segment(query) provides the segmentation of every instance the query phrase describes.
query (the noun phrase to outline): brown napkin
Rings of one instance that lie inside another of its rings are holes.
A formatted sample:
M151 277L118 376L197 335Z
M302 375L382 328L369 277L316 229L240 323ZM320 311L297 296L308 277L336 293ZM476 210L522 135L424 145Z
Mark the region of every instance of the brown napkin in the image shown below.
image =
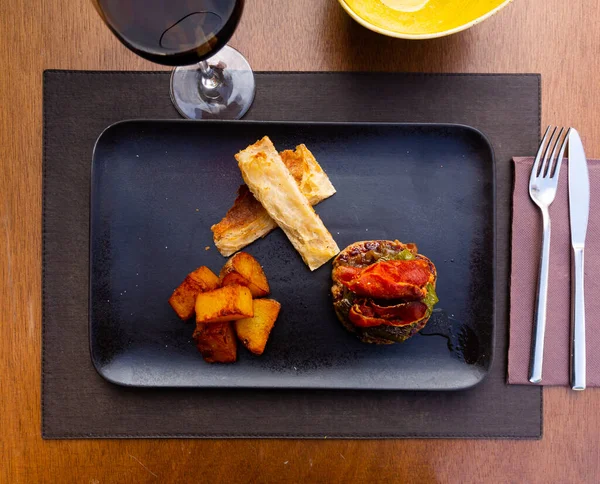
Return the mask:
M529 197L528 186L534 158L514 158L515 179L513 199L512 248L510 323L508 384L529 384L528 373L542 234L540 210ZM552 231L551 240L547 316L542 385L569 385L570 341L570 292L571 256L568 193L568 170L566 159L561 169L558 191L555 200L550 209ZM600 285L600 174L600 160L588 160L591 196L589 222L586 241L585 268L585 279L587 386L600 386Z

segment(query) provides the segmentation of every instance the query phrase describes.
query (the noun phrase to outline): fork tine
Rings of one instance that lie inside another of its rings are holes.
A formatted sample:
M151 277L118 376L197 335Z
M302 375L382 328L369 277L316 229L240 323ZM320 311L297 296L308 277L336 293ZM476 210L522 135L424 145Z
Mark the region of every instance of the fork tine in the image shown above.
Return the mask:
M552 158L550 157L551 153L551 148L553 140L558 128L556 126L553 130L550 138L544 152L544 156L540 172L540 176L547 177L549 173L549 169L552 162Z
M564 158L564 154L567 146L570 132L572 128L568 128L568 129L564 138L556 161L556 165L554 169L554 173L550 176L558 178L560 171L561 165ZM564 131L563 127L560 132ZM558 138L557 140L557 144L558 146ZM555 147L555 152L557 145ZM559 137L560 139L560 134Z
M544 145L547 139L548 133L552 127L550 124L547 128L541 141L537 152L532 170L531 178L533 178L539 175L540 161L542 157Z
M561 127L557 137L552 148L552 152L550 156L548 167L548 175L551 179L554 175L556 166L557 156L559 146L564 129L564 127Z

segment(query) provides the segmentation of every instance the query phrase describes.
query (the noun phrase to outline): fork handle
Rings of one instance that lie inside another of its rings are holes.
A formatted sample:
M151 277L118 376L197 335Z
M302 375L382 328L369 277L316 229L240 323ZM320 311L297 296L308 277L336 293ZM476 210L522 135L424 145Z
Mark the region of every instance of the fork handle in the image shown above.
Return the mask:
M551 229L549 213L547 208L542 208L543 231L543 235L537 293L536 308L534 319L534 329L532 341L532 345L529 381L533 383L540 383L542 379L542 375L544 344L546 322L548 279L550 247Z
M586 354L585 331L584 281L584 250L581 246L573 249L572 301L571 336L571 386L573 390L585 390L586 386Z

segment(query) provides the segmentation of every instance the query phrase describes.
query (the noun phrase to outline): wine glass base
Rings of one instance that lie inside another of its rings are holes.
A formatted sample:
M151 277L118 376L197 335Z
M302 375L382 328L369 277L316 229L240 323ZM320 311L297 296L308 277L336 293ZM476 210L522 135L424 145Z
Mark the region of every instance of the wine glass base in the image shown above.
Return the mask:
M225 46L206 61L218 77L219 85L208 90L202 89L203 77L202 72L198 65L176 67L171 77L171 98L174 105L183 117L196 120L207 119L233 120L242 118L252 104L255 93L255 85L254 76L249 64L240 52L229 46Z

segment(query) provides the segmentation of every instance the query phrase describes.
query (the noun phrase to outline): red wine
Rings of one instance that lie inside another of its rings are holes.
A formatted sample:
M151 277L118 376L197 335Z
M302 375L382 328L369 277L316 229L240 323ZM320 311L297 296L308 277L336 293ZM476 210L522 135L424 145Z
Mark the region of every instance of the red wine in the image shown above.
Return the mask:
M194 64L209 57L224 46L230 39L240 19L245 0L93 0L96 7L105 22L121 42L131 50L142 57L159 64L174 66Z

